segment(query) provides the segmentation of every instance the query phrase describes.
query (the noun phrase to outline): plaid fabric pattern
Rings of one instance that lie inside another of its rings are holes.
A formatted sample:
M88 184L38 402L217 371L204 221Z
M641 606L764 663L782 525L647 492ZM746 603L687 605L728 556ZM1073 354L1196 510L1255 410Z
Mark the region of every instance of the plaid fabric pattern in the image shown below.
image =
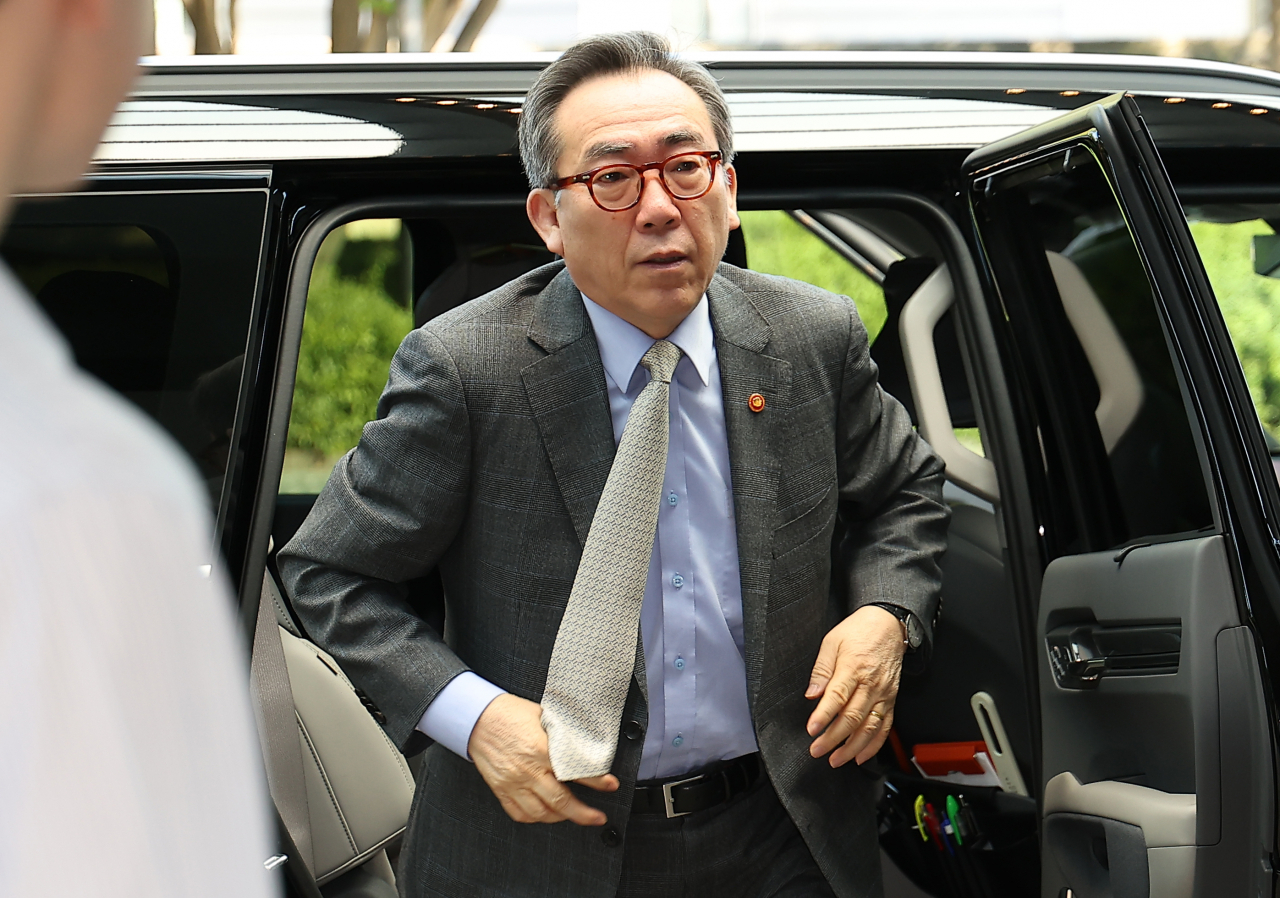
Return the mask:
M616 453L603 365L579 292L561 262L542 267L409 333L392 363L388 386L357 448L338 464L310 516L279 558L281 574L310 636L334 656L387 717L387 734L408 754L422 750L427 740L414 729L427 705L454 676L468 668L519 697L542 701L554 647L583 550ZM859 769L833 769L809 756L804 723L813 705L802 697L822 636L860 604L886 600L933 621L947 521L940 461L916 435L904 409L878 387L865 330L851 301L806 284L721 265L707 290L723 391L740 563L748 697L768 779L840 898L870 898L880 893L872 782ZM522 825L509 819L472 764L437 745L427 748L401 864L405 898L430 896L615 898L623 848L605 843L595 827ZM624 845L642 744L619 733L611 770L622 783L617 793L589 793ZM443 633L434 631L415 610L411 582L436 568L444 581L446 609ZM643 657L628 647L634 665L620 719L648 725ZM767 399L760 414L747 405L754 392Z

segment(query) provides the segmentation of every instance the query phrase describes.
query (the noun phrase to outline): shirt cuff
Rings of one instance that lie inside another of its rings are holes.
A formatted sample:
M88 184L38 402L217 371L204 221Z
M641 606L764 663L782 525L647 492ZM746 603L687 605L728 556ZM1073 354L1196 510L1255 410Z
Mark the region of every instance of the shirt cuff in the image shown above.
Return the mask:
M470 760L468 749L470 736L478 719L490 703L506 692L471 671L465 671L449 682L426 709L416 728L427 736L465 759Z

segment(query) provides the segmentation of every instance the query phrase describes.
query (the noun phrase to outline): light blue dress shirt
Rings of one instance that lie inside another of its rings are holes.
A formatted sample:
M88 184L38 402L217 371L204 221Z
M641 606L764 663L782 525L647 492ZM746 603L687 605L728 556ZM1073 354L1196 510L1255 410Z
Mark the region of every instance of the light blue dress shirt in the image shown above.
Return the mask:
M671 777L757 750L747 699L742 604L732 490L721 382L706 296L667 339L684 351L671 383L669 448L656 537L641 614L641 625L649 699L649 718L639 774L641 780ZM584 296L603 362L615 441L620 440L633 403L650 378L639 361L655 340ZM427 709L417 729L464 757L474 724L490 702L504 691L469 671L452 680Z

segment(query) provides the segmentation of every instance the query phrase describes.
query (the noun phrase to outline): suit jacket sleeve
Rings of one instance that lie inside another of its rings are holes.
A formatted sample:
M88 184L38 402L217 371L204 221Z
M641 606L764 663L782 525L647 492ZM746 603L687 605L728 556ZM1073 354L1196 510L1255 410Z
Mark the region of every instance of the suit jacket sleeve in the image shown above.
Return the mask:
M430 571L453 540L465 516L470 469L470 435L464 388L457 368L442 341L423 328L409 333L394 357L376 419L365 426L360 443L339 462L299 532L279 553L279 569L295 608L312 639L335 657L355 684L366 692L387 717L386 730L401 749L412 754L426 738L414 730L426 708L449 681L468 668L408 603L406 582Z
M917 434L904 407L879 387L876 366L870 357L867 333L850 301L851 326L842 379L837 425L840 515L845 535L839 548L847 589L849 611L873 602L886 602L913 612L925 626L926 646L919 656L925 658L939 606L941 575L939 562L945 549L949 510L942 497L944 463Z

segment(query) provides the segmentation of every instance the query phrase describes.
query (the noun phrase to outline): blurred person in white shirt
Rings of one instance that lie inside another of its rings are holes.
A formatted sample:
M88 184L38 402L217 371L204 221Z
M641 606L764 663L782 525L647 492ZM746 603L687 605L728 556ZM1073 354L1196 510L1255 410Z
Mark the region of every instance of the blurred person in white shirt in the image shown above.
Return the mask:
M68 346L5 266L0 262L0 684L0 896L268 897L279 890L263 863L270 853L269 809L248 701L247 654L235 630L231 599L224 582L207 568L214 551L205 501L191 465L151 420L75 366ZM12 211L11 193L66 190L79 180L107 121L135 75L145 0L0 0L0 230Z

